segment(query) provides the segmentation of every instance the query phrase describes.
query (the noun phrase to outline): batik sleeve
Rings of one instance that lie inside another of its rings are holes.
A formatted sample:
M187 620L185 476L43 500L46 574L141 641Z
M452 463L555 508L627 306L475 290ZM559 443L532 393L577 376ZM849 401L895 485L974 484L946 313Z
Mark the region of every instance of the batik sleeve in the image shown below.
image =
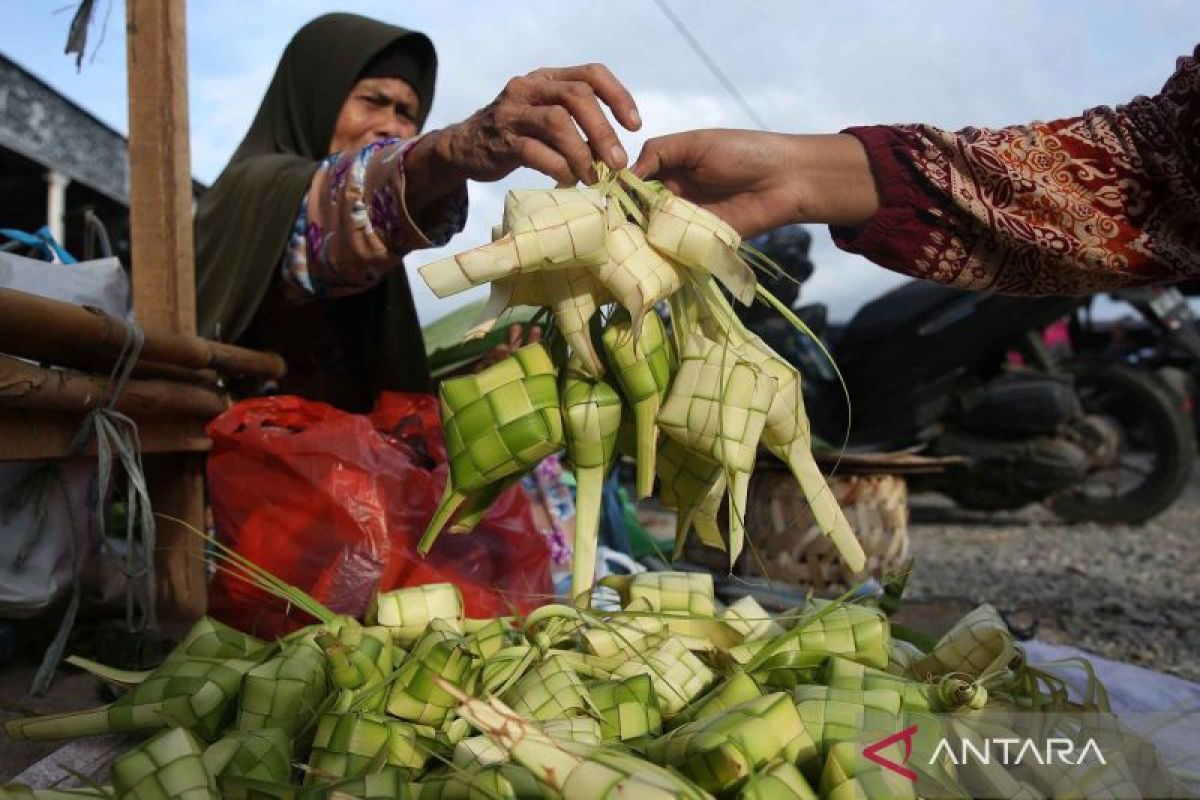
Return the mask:
M335 297L362 291L375 285L392 269L399 268L404 255L414 250L443 245L466 224L467 202L465 186L425 208L419 219L412 218L405 203L404 158L416 140L381 140L359 150L334 154L322 161L302 202L282 264L284 290L290 298Z
M847 129L865 146L878 189L881 210L862 228L831 228L836 244L892 270L962 288L1024 294L1077 294L1200 276L1200 49L1191 57L1180 59L1177 70L1158 96L1137 98L1124 106L1094 108L1077 117L998 129L970 128L951 133L926 125L877 126Z

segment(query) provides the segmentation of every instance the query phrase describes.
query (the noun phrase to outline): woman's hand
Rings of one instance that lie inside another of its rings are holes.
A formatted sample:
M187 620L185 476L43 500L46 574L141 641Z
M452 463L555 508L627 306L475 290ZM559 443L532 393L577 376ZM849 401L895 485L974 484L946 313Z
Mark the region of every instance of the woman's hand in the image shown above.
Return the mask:
M648 140L632 170L640 176L659 179L674 192L716 213L746 237L793 222L822 222L855 226L866 221L878 210L875 186L864 150L857 140L849 135L805 136L734 130L709 129L670 135Z
M496 99L466 120L429 135L433 157L461 180L496 181L522 166L536 169L565 184L594 182L593 160L601 160L615 170L627 166L626 154L604 112L602 103L610 108L617 121L631 132L642 125L633 97L604 65L591 64L564 68L544 68L510 80Z

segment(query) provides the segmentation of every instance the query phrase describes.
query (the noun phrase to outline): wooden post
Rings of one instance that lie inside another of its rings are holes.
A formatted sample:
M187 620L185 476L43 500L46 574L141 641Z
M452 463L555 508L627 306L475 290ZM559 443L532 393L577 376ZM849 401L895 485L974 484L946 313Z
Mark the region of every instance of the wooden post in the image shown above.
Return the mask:
M185 19L185 0L126 0L131 232L134 308L138 321L147 330L194 334L196 326L191 177L189 142ZM174 523L159 519L156 561L162 616L191 619L205 613L207 602L203 550L198 539ZM190 453L147 456L144 461L155 511L178 518L204 531L204 458Z

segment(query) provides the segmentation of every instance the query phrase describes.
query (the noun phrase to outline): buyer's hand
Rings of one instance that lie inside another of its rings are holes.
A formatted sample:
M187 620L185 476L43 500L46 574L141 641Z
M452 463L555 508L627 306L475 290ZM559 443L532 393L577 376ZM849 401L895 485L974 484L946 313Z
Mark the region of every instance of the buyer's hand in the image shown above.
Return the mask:
M565 184L594 182L593 160L601 160L615 170L627 166L627 156L602 108L606 105L620 124L632 132L642 125L632 96L605 66L597 64L570 67L540 69L509 81L495 100L466 120L437 132L436 153L465 179L495 182L523 165L540 171Z
M875 213L877 201L869 164L859 142L849 135L803 136L736 130L708 129L670 135L648 140L632 170L641 177L659 179L672 191L716 213L746 237L793 222L821 222L852 225L862 223Z

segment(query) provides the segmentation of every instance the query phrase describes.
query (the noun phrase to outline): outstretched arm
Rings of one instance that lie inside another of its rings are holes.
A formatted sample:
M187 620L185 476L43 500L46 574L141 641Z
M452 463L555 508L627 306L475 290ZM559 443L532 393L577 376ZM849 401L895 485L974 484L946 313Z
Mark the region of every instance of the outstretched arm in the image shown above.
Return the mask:
M466 120L411 140L383 140L353 152L336 153L325 160L313 179L296 222L283 266L285 292L294 299L350 294L374 286L412 250L445 244L466 223L466 180L496 181L522 166L538 169L563 183L594 181L593 160L600 159L616 170L625 166L628 159L602 108L607 106L621 125L633 131L642 124L632 97L622 84L601 64L541 69L510 81L496 99Z
M1200 275L1200 68L1195 57L1180 59L1179 68L1158 95L1113 108L1099 107L1072 118L992 130L970 128L951 133L924 124L854 128L838 136L787 136L746 132L698 131L649 141L634 168L643 176L662 177L672 188L718 212L746 235L789 222L829 223L837 245L893 270L955 286L1022 294L1076 294Z
M846 135L794 135L734 130L710 129L666 136L648 140L633 170L641 176L662 180L671 190L714 211L746 237L793 222L820 222L851 225L863 224L873 216L878 206L875 184L864 149L854 137Z

